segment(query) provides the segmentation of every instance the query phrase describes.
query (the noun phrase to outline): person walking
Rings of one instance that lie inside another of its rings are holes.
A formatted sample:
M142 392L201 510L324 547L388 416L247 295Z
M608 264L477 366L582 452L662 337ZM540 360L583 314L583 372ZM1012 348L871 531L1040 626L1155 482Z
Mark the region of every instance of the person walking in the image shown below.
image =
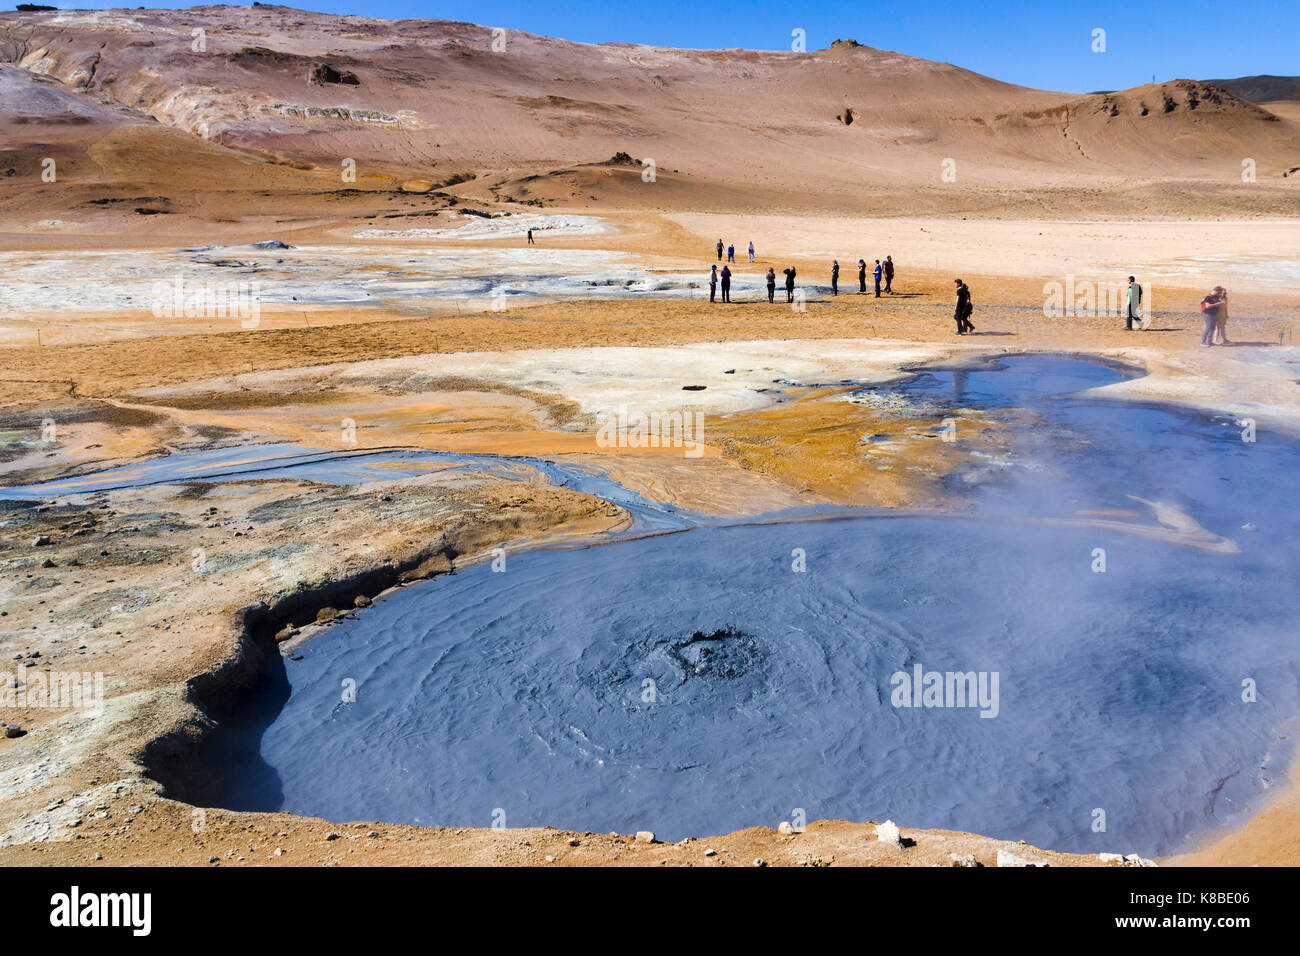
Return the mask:
M831 274L831 278L832 294L838 296L838 280L840 268L837 259L833 263Z
M732 273L728 266L724 265L721 275L722 301L725 303L730 303L730 295L731 279Z
M860 288L859 290L859 294L865 294L866 290L866 265L865 260L860 258L858 263L859 267L858 274Z
M874 278L874 285L875 297L881 297L882 266L881 262L878 258L875 262L873 274Z
M766 278L767 291L769 303L773 303L776 282L776 278L774 268L769 268Z
M894 275L895 268L892 260L892 256L887 256L884 265L885 287L885 292L892 295L892 282Z
M709 302L716 302L716 292L718 280L717 264L711 266L711 272L709 278Z
M1228 319L1228 313L1227 290L1221 286L1217 286L1213 289L1219 296L1219 308L1215 323L1215 344L1221 346L1231 344L1226 338L1226 323Z
M754 245L751 240L748 244L748 261L752 264L755 260L755 249Z
M975 327L970 323L969 318L973 311L973 305L970 291L961 279L955 279L957 301L954 316L957 326L956 334L961 335L974 331Z
M724 250L724 244L721 238L717 241L716 248L718 261L722 261Z
M1142 317L1142 287L1136 281L1135 277L1131 275L1128 277L1126 313L1127 312L1126 330L1134 330L1134 322L1137 321L1139 330L1145 327Z
M734 245L728 245L727 250L727 263L734 263Z
M527 229L527 244L531 245L535 244L533 233L533 229Z
M787 293L787 303L794 303L794 296L796 272L796 268L792 266L783 270L786 277L785 281L785 285Z

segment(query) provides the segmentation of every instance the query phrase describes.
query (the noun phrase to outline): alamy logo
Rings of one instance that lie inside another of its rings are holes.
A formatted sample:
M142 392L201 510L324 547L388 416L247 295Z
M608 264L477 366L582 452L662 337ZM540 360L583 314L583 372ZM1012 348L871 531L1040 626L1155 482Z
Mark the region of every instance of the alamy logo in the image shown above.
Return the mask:
M30 668L23 671L21 681L8 672L0 670L0 708L34 708L84 711L91 715L102 714L104 706L104 673L45 671Z
M75 884L68 893L56 893L51 898L50 925L56 927L130 927L136 937L147 936L151 933L151 893L82 893Z
M260 323L260 307L261 285L260 281L245 281L186 283L183 275L177 274L171 282L160 281L153 284L151 310L155 318L238 318L242 327L246 329L256 328Z
M927 671L918 663L911 674L902 671L896 672L891 676L891 703L896 708L980 708L980 718L993 718L999 714L999 672L949 672Z
M1131 288L1127 281L1097 282L1085 279L1077 279L1073 274L1066 274L1064 283L1052 280L1043 285L1044 302L1043 313L1046 318L1076 317L1126 316L1130 306L1130 296L1136 300L1131 303L1134 317L1145 318L1150 312L1151 290L1149 286L1138 291L1141 285L1135 284Z
M616 412L598 412L597 446L604 448L683 448L685 458L697 458L703 455L704 414L700 412L630 412L627 405L620 405Z

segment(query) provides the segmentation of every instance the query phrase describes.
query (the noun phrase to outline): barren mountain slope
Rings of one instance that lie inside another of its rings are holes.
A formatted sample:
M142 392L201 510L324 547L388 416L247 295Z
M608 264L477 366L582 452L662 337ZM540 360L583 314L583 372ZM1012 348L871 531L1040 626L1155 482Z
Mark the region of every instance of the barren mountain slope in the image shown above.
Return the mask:
M588 45L454 22L336 17L276 7L215 7L176 11L50 12L0 15L0 61L64 84L66 109L14 107L8 93L22 82L7 69L0 124L14 176L31 176L33 149L58 148L70 152L67 183L111 182L133 190L159 180L174 213L187 204L202 218L220 206L231 219L260 214L299 224L350 218L360 212L350 188L388 191L413 180L479 199L682 209L836 209L868 214L918 213L1077 215L1133 210L1126 194L1142 196L1138 208L1157 216L1210 198L1222 209L1275 216L1294 206L1295 191L1281 173L1300 162L1300 125L1204 83L1181 81L1108 94L1077 96L1016 87L954 66L838 41L830 49L808 53L680 50L618 44ZM642 189L641 165L596 166L620 151L655 164L657 190ZM0 214L22 219L27 197L0 196ZM1243 189L1241 158L1255 159L1258 181ZM1153 182L1181 183L1167 194L1150 190ZM356 163L355 185L342 177L349 160ZM243 208L254 189L264 192L252 210ZM89 116L69 125L62 115Z

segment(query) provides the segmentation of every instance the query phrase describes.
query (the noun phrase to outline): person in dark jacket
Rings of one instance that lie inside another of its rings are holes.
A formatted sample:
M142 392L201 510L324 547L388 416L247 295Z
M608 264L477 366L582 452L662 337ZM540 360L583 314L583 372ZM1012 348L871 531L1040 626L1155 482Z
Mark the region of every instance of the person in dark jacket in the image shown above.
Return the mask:
M860 284L859 294L865 294L866 290L866 264L864 259L860 259L858 264L859 266L859 286Z
M973 307L970 290L961 279L955 279L957 301L954 316L957 326L956 334L960 335L975 331L974 325L970 323L969 318L973 311Z
M724 246L723 241L719 239L716 246L717 256L718 260L722 261L724 250Z
M734 245L727 245L727 263L734 263Z
M832 295L838 295L838 280L840 268L837 260L834 260L831 275Z
M873 273L874 279L874 285L875 297L880 297L881 293L882 267L881 261L876 259Z
M895 267L892 261L892 256L887 256L884 263L885 291L887 293L892 294L892 280L894 276Z
M730 303L730 297L731 279L732 273L728 266L724 266L721 275L722 301L725 303Z
M711 272L709 278L709 302L716 302L716 292L718 280L718 273L716 264L711 267Z
M795 286L796 268L793 266L783 270L786 277L785 282L788 303L793 303Z
M767 290L769 303L773 303L776 282L776 278L774 268L770 268L766 276Z

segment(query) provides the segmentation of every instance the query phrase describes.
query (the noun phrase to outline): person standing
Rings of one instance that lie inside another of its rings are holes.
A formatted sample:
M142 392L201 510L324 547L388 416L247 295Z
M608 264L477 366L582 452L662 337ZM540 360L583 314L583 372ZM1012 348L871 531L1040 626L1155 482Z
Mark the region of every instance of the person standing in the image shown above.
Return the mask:
M776 280L774 269L770 267L766 277L767 290L769 303L773 303Z
M832 294L838 296L838 280L840 268L837 260L834 260L831 275Z
M860 258L858 263L859 267L858 273L860 289L859 290L859 294L865 294L866 290L866 265L865 260Z
M748 244L748 261L752 264L755 260L755 248L752 239Z
M717 241L716 248L718 261L722 261L724 250L724 244L721 238Z
M787 303L794 303L794 296L796 272L796 268L792 266L783 271L786 277L785 284L787 295Z
M1226 345L1231 344L1226 338L1226 323L1228 319L1228 312L1227 293L1225 288L1217 285L1214 290L1218 294L1219 302L1219 308L1216 316L1215 327L1215 336L1214 340L1216 345Z
M1200 345L1204 347L1214 346L1220 311L1225 304L1219 293L1222 287L1217 286L1201 300L1200 306L1204 319L1204 326Z
M1133 330L1135 319L1138 323L1138 329L1144 328L1141 305L1142 299L1142 287L1136 281L1135 277L1130 275L1128 279L1126 312L1127 316L1126 326L1127 330Z
M711 266L711 272L709 278L709 302L716 302L716 292L718 280L717 264Z
M895 268L892 260L892 256L887 256L884 265L885 287L885 292L892 295L892 283Z
M725 303L730 303L730 295L731 279L732 273L728 266L724 265L721 275L722 301Z
M973 312L973 307L970 290L961 279L955 279L957 301L954 316L957 326L956 334L961 335L974 331L974 327L968 319Z
M880 297L881 293L882 269L881 260L876 259L873 273L874 279L874 287L875 297Z
M727 250L727 263L734 263L734 245L728 245Z
M533 235L533 231L531 228L527 230L527 244L531 245L535 244Z

